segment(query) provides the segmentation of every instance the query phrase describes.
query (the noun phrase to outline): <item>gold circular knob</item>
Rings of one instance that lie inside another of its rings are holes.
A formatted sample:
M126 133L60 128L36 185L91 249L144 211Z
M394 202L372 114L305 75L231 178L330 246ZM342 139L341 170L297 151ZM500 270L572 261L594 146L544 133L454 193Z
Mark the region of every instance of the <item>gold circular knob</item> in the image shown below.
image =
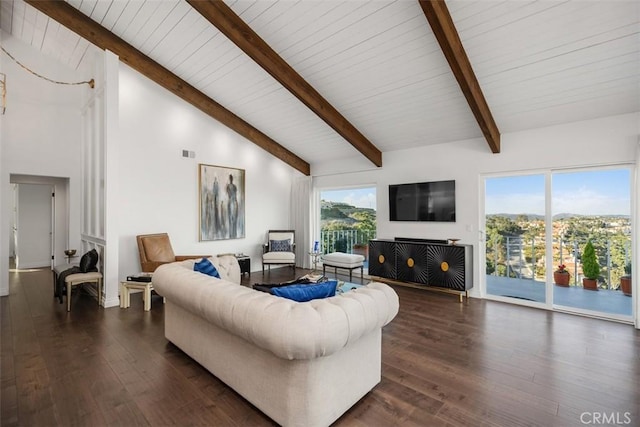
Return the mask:
M415 263L413 259L408 257L407 262L408 267L412 268L413 267Z
M447 272L449 268L449 264L445 261L443 261L440 266L442 271Z
M385 259L384 255L380 254L378 258L379 263L382 264L384 263Z

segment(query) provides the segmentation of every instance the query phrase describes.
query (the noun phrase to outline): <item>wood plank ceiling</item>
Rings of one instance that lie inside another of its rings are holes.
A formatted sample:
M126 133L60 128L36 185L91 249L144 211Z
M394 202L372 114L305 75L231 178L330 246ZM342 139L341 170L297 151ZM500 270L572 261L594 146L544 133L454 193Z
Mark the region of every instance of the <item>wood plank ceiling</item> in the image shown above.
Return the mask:
M225 3L282 58L382 152L482 137L482 133L416 0L385 1L244 0ZM447 0L448 8L498 128L505 133L579 120L640 111L640 1L595 2L571 1L485 1ZM301 158L313 164L360 157L358 151L275 80L184 1L69 0L69 4L122 39ZM19 0L3 0L0 5L0 29L75 69L84 68L92 45Z

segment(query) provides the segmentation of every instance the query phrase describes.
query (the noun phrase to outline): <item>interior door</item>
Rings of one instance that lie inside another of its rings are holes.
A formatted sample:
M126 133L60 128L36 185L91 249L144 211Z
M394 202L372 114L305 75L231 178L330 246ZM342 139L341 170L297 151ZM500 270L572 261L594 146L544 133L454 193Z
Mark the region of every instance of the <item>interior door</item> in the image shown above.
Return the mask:
M18 184L17 209L18 222L17 233L17 257L16 267L21 269L47 267L51 266L52 252L52 193L53 189L52 185L32 184Z

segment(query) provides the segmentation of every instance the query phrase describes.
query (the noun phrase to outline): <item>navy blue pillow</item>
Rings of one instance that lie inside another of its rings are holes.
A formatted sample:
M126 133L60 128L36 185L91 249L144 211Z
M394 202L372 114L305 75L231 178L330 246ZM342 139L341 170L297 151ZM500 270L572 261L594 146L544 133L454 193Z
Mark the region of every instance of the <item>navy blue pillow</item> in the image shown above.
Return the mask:
M205 274L218 278L220 278L219 273L216 268L211 262L208 258L203 258L202 260L194 264L194 270L199 272Z
M317 284L301 284L279 287L275 287L270 290L272 294L299 302L305 302L307 301L335 296L337 284L336 279L331 281L328 281Z
M270 251L273 252L291 252L291 241L290 239L286 239L284 240L270 240Z

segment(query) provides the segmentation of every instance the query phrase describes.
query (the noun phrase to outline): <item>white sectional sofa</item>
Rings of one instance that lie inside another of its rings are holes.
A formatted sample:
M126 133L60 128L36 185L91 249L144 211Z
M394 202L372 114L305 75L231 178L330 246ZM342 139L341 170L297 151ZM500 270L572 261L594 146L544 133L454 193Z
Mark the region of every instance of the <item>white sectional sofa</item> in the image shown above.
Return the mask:
M193 271L194 260L162 265L154 272L153 285L157 292L166 298L165 311L165 337L279 424L286 426L328 426L381 381L381 330L398 312L399 304L397 295L391 287L381 283L374 283L334 297L299 303L239 285L239 268L236 275L234 260L223 258L214 262L221 274L222 280Z

